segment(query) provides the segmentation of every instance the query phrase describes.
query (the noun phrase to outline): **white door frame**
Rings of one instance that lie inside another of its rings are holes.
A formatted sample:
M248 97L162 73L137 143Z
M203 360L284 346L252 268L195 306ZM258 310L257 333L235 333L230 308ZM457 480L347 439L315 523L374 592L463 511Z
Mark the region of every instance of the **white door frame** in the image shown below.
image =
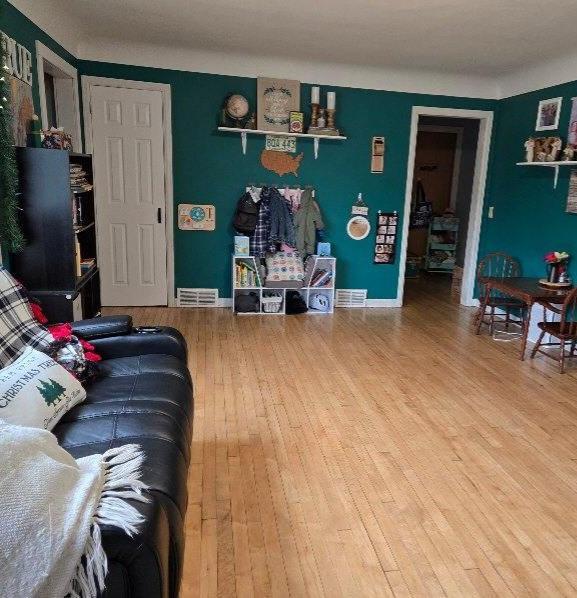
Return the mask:
M173 185L172 148L171 85L167 84L136 81L82 75L81 79L82 83L83 109L86 152L92 154L93 144L91 114L91 108L92 86L98 86L155 91L160 91L162 95L163 107L164 154L165 168L165 193L166 197L165 222L167 252L166 259L167 283L167 304L170 308L175 306L174 264Z
M478 304L474 298L475 278L487 175L494 115L493 111L472 110L448 108L414 106L412 112L407 170L405 201L397 296L397 304L402 307L404 291L409 224L411 208L415 158L419 120L419 116L434 116L475 119L480 121L471 201L460 303L467 306L474 306Z
M58 112L59 79L63 86L65 80L70 79L72 82L72 108L74 112L73 120L75 125L74 129L66 132L71 134L74 151L82 152L81 120L77 69L75 68L39 41L36 42L37 75L40 104L40 112L42 127L44 129L48 129L48 116L44 81L45 67L45 62L49 63L63 78L55 78L55 87L57 107ZM61 96L65 96L63 88L60 87Z
M428 125L419 125L418 131L438 133L450 133L456 135L456 140L452 178L451 189L451 194L449 206L451 210L455 211L459 184L460 171L462 154L463 134L463 127L442 126Z

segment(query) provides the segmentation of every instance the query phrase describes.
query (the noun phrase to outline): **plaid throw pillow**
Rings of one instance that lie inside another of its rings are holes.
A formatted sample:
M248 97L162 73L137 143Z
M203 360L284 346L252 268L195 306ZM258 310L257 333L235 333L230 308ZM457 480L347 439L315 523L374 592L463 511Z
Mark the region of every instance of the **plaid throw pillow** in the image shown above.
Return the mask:
M6 366L15 360L27 346L41 350L45 350L54 339L47 329L39 324L33 316L28 299L23 294L21 285L10 275L6 269L0 266L0 368Z

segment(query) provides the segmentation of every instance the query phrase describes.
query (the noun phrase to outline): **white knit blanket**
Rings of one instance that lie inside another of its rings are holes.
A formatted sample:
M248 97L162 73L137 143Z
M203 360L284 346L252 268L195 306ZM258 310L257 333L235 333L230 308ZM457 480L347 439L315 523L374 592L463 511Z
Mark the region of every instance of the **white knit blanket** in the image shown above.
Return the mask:
M44 430L11 425L0 420L0 597L60 598L69 595L75 598L93 598L103 586L107 570L107 560L101 544L100 525L118 526L132 536L143 517L125 499L147 500L141 493L147 488L140 480L140 467L144 458L137 445L128 445L76 460L58 445L54 434Z

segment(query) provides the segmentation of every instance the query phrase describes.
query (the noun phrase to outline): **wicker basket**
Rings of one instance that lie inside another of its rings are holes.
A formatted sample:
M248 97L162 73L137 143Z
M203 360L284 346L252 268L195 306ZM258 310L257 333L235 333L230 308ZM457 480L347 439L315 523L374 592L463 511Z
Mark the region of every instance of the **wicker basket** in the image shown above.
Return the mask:
M269 295L267 296L263 296L261 300L262 308L263 312L268 313L280 313L283 299L282 295Z

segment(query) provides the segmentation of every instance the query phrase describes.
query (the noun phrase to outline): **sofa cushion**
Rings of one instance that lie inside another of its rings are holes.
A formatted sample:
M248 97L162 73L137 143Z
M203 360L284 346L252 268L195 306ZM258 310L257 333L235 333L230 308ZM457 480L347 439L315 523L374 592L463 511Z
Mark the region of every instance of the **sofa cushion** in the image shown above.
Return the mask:
M137 443L143 448L146 458L143 468L143 481L172 501L184 518L187 499L186 474L190 456L190 446L192 426L192 411L190 375L184 363L175 357L168 355L144 355L107 360L101 363L101 376L89 387L86 401L66 414L54 431L61 446L70 452L76 458L96 453L127 443Z

